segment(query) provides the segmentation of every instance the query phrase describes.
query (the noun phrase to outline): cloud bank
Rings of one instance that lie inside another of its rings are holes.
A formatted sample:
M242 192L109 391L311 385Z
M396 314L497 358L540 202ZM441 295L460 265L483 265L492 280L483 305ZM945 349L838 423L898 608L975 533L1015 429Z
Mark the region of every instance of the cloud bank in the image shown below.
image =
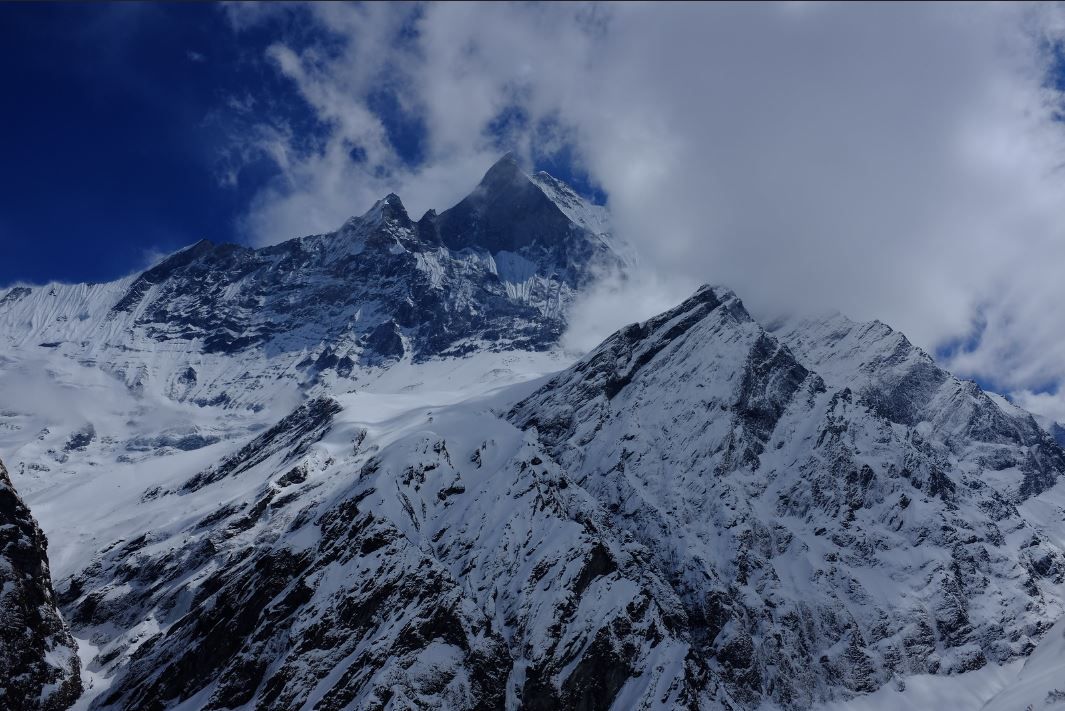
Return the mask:
M582 333L607 330L673 303L701 282L728 284L759 314L795 309L838 308L854 318L887 320L929 350L940 350L954 371L992 383L1034 407L1060 412L1065 378L1065 185L1062 95L1054 79L1061 69L1062 11L1054 6L793 3L780 5L662 4L446 4L436 5L232 6L229 13L237 32L269 22L282 30L262 61L284 76L327 129L309 144L268 119L254 140L281 166L283 177L257 197L245 221L249 235L262 243L333 228L387 192L397 190L415 216L428 207L445 208L461 197L504 148L517 150L532 164L562 149L607 194L618 233L637 247L648 273L624 299L596 294L577 311ZM399 121L419 128L418 156L411 160L389 129ZM312 42L294 29L311 26L322 34Z

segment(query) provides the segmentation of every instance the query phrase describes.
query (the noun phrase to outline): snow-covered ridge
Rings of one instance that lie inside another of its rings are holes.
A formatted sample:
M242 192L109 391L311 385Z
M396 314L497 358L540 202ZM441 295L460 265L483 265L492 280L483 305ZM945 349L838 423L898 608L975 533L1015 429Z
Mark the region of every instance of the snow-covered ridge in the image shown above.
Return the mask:
M958 465L981 477L996 476L1006 487L1006 492L1013 500L1022 500L1054 485L1065 464L1060 448L1031 414L981 390L974 382L960 380L938 366L928 354L911 343L905 336L879 321L856 323L839 314L819 321L804 320L776 326L775 334L805 362L834 386L851 388L876 413L894 423L915 427L924 435L933 437L958 459Z
M692 641L738 702L752 706L768 699L785 706L805 707L853 692L871 692L892 679L916 673L954 674L1026 655L1049 625L1062 614L1065 562L1060 535L1062 452L1028 416L1003 412L990 398L953 378L879 324L854 325L853 344L834 323L807 324L794 350L755 323L730 291L705 288L684 304L650 321L624 329L511 411L510 420L538 432L540 441L576 482L609 508L611 523L645 545L684 603L690 619L713 620L692 628ZM1031 515L1041 495L1056 514Z
M53 472L25 471L43 522L59 533L57 572L63 609L87 652L92 707L280 708L382 705L394 700L418 707L518 707L538 698L552 708L806 708L898 685L913 674L953 675L1025 658L1065 608L1060 452L1024 423L1027 417L963 387L964 427L938 405L953 379L877 326L855 325L854 344L837 363L816 339L838 343L838 327L808 328L800 349L762 328L727 289L705 287L675 310L623 329L570 368L555 355L481 352L466 357L397 364L359 376L357 392L323 388L315 401L245 415L227 428L199 424L197 448L178 449L168 437L155 455L129 450L116 423L62 433L64 463L54 461L33 438L18 450L18 461L46 461ZM1028 456L1042 456L1046 487L1022 493ZM103 515L75 514L73 502L110 487ZM898 399L923 404L918 422L894 420ZM885 377L869 377L886 355L895 355Z

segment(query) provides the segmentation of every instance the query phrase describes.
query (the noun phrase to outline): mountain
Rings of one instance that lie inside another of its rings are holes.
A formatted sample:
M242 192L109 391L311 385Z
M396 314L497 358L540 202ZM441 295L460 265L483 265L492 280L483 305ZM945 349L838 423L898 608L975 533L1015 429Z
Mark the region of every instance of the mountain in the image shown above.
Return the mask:
M778 338L755 323L731 291L705 288L677 309L620 332L509 412L510 421L536 433L555 461L610 512L610 523L647 548L657 570L684 603L690 643L739 702L753 707L764 700L805 708L843 692L871 692L897 675L957 673L1025 655L1063 609L1061 585L1065 572L1060 534L1050 536L1031 524L1017 506L1057 484L1065 467L1062 451L1030 418L1011 418L972 384L959 383L906 340L880 324L804 324Z
M526 176L509 153L492 167L471 195L450 209L412 221L397 195L389 195L333 233L300 238L260 249L202 241L170 256L140 275L109 283L12 288L0 296L0 327L7 351L31 354L57 353L71 360L96 363L134 388L154 390L170 399L204 405L262 408L283 392L298 393L323 381L345 380L369 367L384 366L406 357L416 361L486 350L545 351L555 346L566 325L566 311L578 292L598 271L625 268L625 252L604 229L600 208L589 205L549 175Z
M754 708L766 702L797 709L866 692L915 673L954 674L1023 657L1065 608L1060 584L1065 566L1060 537L1048 536L1025 509L1056 488L1025 491L1027 451L1054 468L1061 453L1021 422L1003 432L967 427L986 439L959 443L954 418L903 424L890 419L900 378L865 378L848 364L874 361L883 350L858 337L866 354L848 362L820 361L825 377L749 316L734 293L706 287L671 312L622 330L557 376L496 388L384 392L338 394L306 402L240 447L208 458L206 467L145 488L118 509L154 524L112 542L60 586L60 599L76 633L99 650L89 670L107 681L96 708L165 708L182 699L197 708L383 707L392 705L462 708ZM925 392L901 391L929 408L958 382L937 368L919 379ZM960 389L994 424L1013 419L963 382ZM982 456L1015 463L988 476L973 469ZM893 337L906 365L926 363L920 351ZM857 336L883 328L855 324Z
M12 485L7 469L0 461L0 670L0 705L11 711L56 711L67 708L78 698L82 689L77 648L56 606L47 557L47 539Z
M84 660L82 709L385 709L802 709L880 700L935 680L958 688L991 671L1026 699L1051 698L1058 619L1065 613L1065 451L1029 414L950 374L898 332L879 322L855 323L841 316L760 324L731 290L707 286L657 318L623 328L576 362L557 347L569 306L602 269L624 269L632 257L610 234L607 216L550 175L527 175L508 155L456 207L412 221L395 195L336 231L260 249L200 243L172 255L144 273L108 284L17 287L0 295L0 451L49 540L57 603ZM989 688L980 699L1013 704L1008 688Z

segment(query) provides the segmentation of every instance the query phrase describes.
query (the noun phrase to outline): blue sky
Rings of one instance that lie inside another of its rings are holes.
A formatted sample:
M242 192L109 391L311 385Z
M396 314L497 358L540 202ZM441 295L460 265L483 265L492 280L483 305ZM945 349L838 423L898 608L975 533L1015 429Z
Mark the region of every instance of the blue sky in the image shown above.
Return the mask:
M246 48L234 45L228 26L214 7L205 5L180 6L11 4L0 6L0 52L9 71L0 128L6 138L7 168L0 178L0 281L106 280L143 266L153 250L172 250L195 238L231 239L233 222L254 183L223 190L217 177L217 157L226 140L225 97L237 87L256 80L267 84L274 78L245 61Z
M249 119L283 122L308 142L323 132L322 122L284 77L264 58L268 46L280 37L296 49L329 37L297 13L268 18L237 31L220 6L204 4L17 4L0 4L0 57L10 70L0 120L8 169L0 173L0 285L21 281L97 281L111 279L144 267L153 257L202 238L218 241L249 241L239 224L253 197L280 175L277 164L263 156L232 157L233 147L251 127ZM399 108L385 84L367 102L383 122L396 153L411 166L422 160L425 126ZM571 172L564 151L539 165L590 188ZM352 204L352 214L369 206ZM520 112L510 112L510 120L521 120ZM352 162L362 158L355 147ZM237 180L225 180L234 170Z

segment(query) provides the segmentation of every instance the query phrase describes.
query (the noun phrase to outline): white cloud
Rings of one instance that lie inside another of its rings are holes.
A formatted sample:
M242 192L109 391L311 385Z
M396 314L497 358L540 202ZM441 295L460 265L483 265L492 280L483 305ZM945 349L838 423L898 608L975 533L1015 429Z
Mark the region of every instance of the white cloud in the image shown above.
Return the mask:
M839 308L857 318L887 320L929 349L968 337L980 326L980 339L950 362L961 374L994 380L1007 390L1041 389L1065 379L1065 281L1059 274L1065 262L1065 133L1056 119L1062 96L1045 86L1049 43L1057 42L1063 27L1058 7L1005 5L697 4L672 5L451 4L320 6L291 10L243 8L233 11L239 27L256 22L256 13L307 12L342 43L297 51L281 36L269 58L332 131L314 150L298 150L283 132L272 147L285 178L257 198L246 223L251 233L266 241L332 228L388 191L399 191L416 218L426 207L444 208L460 197L498 153L487 126L507 107L520 106L528 120L512 129L505 141L529 156L544 147L546 124L572 144L584 168L607 191L618 231L636 245L653 274L639 284L669 284L671 293L705 281L730 284L757 314L787 308ZM395 89L400 106L425 124L424 163L412 168L400 161L368 99L382 85ZM613 326L637 314L622 308L594 314L594 303L618 303L595 296L578 316ZM349 160L353 145L365 152L364 164Z
M688 284L660 278L658 274L652 271L638 272L623 279L617 274L603 275L574 306L569 315L569 327L563 337L562 346L566 351L579 355L592 350L622 325L645 320L672 308L692 294Z
M1060 423L1065 423L1065 392L1060 391L1055 393L1045 392L1037 393L1030 390L1019 390L1010 393L1010 400L1017 405L1031 412L1041 415L1048 420Z

